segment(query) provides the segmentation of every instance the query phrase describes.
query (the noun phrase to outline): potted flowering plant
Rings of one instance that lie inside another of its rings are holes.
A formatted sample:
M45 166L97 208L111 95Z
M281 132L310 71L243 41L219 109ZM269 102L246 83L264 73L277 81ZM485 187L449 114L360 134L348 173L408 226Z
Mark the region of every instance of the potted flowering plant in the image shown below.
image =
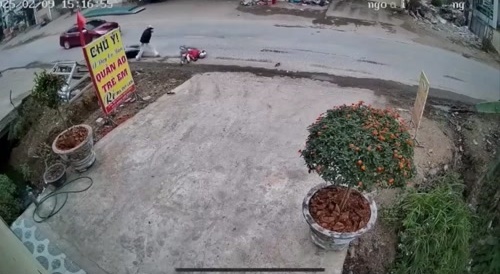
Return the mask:
M415 167L413 163L413 141L404 123L397 112L387 109L383 110L374 108L360 102L349 106L345 105L331 109L319 116L315 123L308 127L309 135L307 139L305 148L298 151L304 159L310 172L317 172L326 182L313 188L307 195L303 202L303 214L311 229L313 243L327 250L341 250L347 248L350 242L369 230L374 226L377 216L377 208L373 198L362 192L371 190L375 187L397 187L404 186L408 180L415 174Z

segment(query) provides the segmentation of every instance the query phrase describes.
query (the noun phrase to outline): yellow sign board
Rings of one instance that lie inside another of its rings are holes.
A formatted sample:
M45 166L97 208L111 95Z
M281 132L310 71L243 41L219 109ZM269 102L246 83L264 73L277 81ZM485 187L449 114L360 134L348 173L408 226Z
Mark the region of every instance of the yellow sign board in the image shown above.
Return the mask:
M126 55L119 29L116 29L87 44L84 48L84 53L92 80L104 113L108 114L115 109L118 104L130 93L135 91L135 85Z
M422 71L420 76L419 85L416 98L412 112L412 123L415 127L415 135L418 130L424 110L429 92L430 86L428 79L423 71Z

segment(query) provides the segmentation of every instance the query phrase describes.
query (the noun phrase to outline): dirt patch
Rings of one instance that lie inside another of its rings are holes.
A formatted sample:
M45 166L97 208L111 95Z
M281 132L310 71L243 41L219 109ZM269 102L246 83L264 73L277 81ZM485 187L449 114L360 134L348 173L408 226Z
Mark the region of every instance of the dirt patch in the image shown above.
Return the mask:
M313 24L317 24L335 26L342 26L353 25L356 27L364 27L373 26L377 24L377 23L378 22L359 19L351 18L339 17L325 16L321 16L313 20Z
M322 227L331 231L340 232L355 232L366 226L371 216L370 206L367 200L359 193L354 191L350 191L349 198L347 199L343 210L341 210L342 202L349 189L338 187L336 188L325 188L320 190L311 198L310 205L310 212L315 221Z
M414 160L417 170L417 175L412 183L419 184L426 180L426 176L435 176L442 170L448 170L453 159L454 152L455 148L454 147L453 136L450 136L445 133L445 128L438 122L422 117L421 124L417 133L416 139L418 143L414 150ZM411 120L409 112L404 112L400 115L407 121Z
M324 15L326 12L326 10L313 9L291 8L278 7L274 6L258 5L253 6L239 6L237 9L238 11L260 16L281 15L290 15L302 17L307 18L317 18Z
M484 175L490 164L497 156L500 151L500 119L498 114L489 114L475 115L468 113L452 113L445 116L456 135L456 146L458 151L457 156L459 164L459 168L466 184L466 194L468 201L472 206L476 205L482 187L479 183L479 179Z
M388 224L381 218L379 213L379 217L373 229L366 233L356 240L351 243L344 265L343 274L383 274L388 273L387 270L395 259L398 239L395 229ZM379 212L383 212L384 209L389 208L396 203L396 198L399 192L397 189L382 189L374 196Z
M433 29L433 25L420 25L410 17L407 17L401 27L406 30L414 33L418 35L418 37L412 40L418 43L451 51L462 55L467 59L471 58L481 62L485 63L498 69L500 69L500 55L492 52L486 52L478 48L465 45L456 42L454 38L448 37L446 33Z
M56 147L61 150L69 150L74 148L81 144L87 137L88 133L87 129L83 127L76 127L67 131L58 138L56 142Z

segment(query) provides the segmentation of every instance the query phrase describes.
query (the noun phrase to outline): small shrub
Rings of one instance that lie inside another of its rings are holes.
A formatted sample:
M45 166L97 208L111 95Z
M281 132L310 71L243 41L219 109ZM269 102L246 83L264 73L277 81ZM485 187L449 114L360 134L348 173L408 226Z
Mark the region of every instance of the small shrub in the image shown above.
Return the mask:
M431 4L436 7L441 7L443 5L443 1L441 0L431 0Z
M34 99L41 104L46 106L52 109L58 109L61 104L61 100L58 93L61 88L65 85L65 81L63 77L55 74L49 73L45 70L40 73L35 73L35 80L34 78L35 85L31 93Z
M14 221L18 216L20 212L20 206L19 202L15 197L16 191L16 187L14 183L10 178L3 174L0 174L0 217L6 221L9 224Z
M34 99L40 104L49 108L57 111L61 119L68 127L72 124L68 119L67 114L65 110L62 106L63 102L59 96L58 92L63 88L66 84L64 77L60 75L49 73L45 70L39 74L35 74L35 85L32 91L32 95Z
M427 192L411 191L405 194L395 210L400 221L400 226L398 252L394 268L391 273L400 274L418 274L422 273L437 274L451 274L464 273L468 264L471 234L471 213L462 198L460 188L462 184L455 174L447 174L437 180L436 187Z
M406 181L414 175L415 169L413 162L413 143L405 125L400 121L398 112L387 109L375 109L360 102L349 106L345 105L331 109L317 118L316 122L308 127L309 135L307 139L305 149L298 151L304 159L310 172L315 171L326 181L333 184L345 184L351 187L356 187L361 190L370 190L374 185L384 187L397 187L406 185Z

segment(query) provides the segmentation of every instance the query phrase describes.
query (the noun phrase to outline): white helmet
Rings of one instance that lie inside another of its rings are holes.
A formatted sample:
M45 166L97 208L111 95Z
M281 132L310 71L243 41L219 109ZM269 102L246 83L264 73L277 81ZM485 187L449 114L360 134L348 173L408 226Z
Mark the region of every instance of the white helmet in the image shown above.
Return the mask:
M207 54L208 53L204 50L200 50L202 51L199 53L199 58L205 58Z

